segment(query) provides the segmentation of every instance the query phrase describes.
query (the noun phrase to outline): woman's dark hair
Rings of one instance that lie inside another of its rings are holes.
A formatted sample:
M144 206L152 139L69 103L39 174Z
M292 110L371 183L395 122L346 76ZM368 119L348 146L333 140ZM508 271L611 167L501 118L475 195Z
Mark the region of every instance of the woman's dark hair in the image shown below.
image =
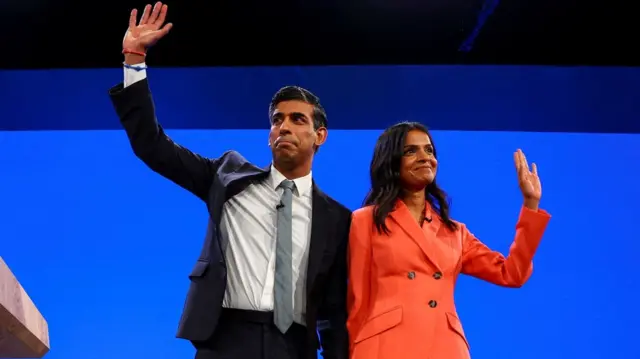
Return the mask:
M435 157L437 158L436 148L431 135L425 126L416 122L402 122L387 128L378 139L370 166L370 172L371 188L364 202L365 206L374 206L374 222L378 232L388 234L389 230L385 223L387 217L392 211L401 194L402 188L400 177L400 171L401 161L404 154L405 139L410 131L417 130L426 133L431 141ZM451 230L457 229L456 223L451 220L449 212L449 205L446 193L438 187L435 180L425 188L425 199L439 215L446 226Z

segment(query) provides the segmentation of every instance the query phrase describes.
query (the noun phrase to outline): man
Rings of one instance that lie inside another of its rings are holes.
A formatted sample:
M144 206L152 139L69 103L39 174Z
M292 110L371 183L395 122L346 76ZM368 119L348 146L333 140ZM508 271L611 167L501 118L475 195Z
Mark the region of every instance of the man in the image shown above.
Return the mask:
M320 191L311 178L311 168L314 154L327 138L325 111L312 93L297 87L285 87L276 93L270 105L271 125L269 143L273 156L272 165L265 169L254 166L233 150L215 159L204 158L172 142L157 122L145 71L146 50L169 31L171 24L164 25L168 7L158 2L153 8L147 4L138 24L136 10L132 11L128 30L123 41L125 81L110 90L111 99L125 129L135 155L153 170L184 188L206 202L210 217L205 243L189 277L191 282L177 336L191 341L197 349L196 359L313 359L321 346L325 358L348 358L348 341L346 330L346 252L351 214L349 210ZM316 333L318 320L325 323L320 330L320 342Z

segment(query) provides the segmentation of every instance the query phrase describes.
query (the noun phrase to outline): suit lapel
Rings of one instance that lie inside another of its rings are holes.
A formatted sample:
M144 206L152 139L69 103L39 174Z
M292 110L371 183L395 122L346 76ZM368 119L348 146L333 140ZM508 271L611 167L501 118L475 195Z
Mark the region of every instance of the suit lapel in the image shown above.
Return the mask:
M234 171L215 178L214 182L210 190L208 202L207 204L210 216L207 232L207 238L212 238L211 243L211 249L212 253L217 253L218 257L224 260L224 253L220 239L220 234L218 230L222 216L223 206L228 199L245 189L252 179L257 179L266 177L269 173L269 168L265 169L261 169L245 161Z
M308 258L307 281L307 293L310 293L313 288L314 281L321 266L324 253L327 245L327 241L331 241L335 230L333 212L322 192L317 187L314 181L312 192L312 223L309 254Z
M427 202L427 210L426 217L431 218L431 222L426 222L422 229L413 217L407 206L400 199L396 203L395 209L391 212L390 216L393 220L417 245L422 251L429 261L434 265L437 270L443 271L438 259L443 258L442 250L437 241L437 235L441 225L439 216L431 210L430 206Z
M226 180L225 186L226 190L225 197L225 201L234 196L243 190L249 185L250 181L255 179L258 180L266 178L270 172L270 166L263 168L256 167L255 165L245 162L238 170L230 174L225 178Z
M219 183L213 186L216 190L210 191L209 208L211 216L215 221L218 227L222 216L222 209L226 201L240 192L248 186L251 180L264 178L270 174L270 166L262 169L248 162L244 162L238 169L221 177Z
M327 244L327 242L332 240L335 229L334 225L335 220L333 211L324 195L313 181L312 194L312 223L307 274L307 293L311 292L314 281L321 267L322 261ZM218 226L221 217L223 205L227 200L243 190L248 185L251 180L264 178L269 175L271 166L270 165L261 169L247 162L237 170L221 179L221 193L215 195L216 199L210 209L212 216L216 221L216 226Z

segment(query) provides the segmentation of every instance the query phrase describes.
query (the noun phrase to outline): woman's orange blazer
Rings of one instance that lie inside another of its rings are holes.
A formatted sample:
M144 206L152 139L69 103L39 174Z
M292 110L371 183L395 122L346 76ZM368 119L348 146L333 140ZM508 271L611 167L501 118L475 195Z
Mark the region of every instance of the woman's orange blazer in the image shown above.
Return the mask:
M433 219L421 228L402 201L398 201L386 222L391 234L379 234L373 223L373 207L365 207L354 211L350 233L349 254L349 315L347 325L350 338L351 359L470 359L469 346L454 305L454 289L457 277L461 272L504 287L521 287L532 274L532 259L551 216L543 210L533 211L523 206L516 227L515 239L506 258L501 254L490 249L481 242L460 222L456 231L449 230L427 203L427 218Z

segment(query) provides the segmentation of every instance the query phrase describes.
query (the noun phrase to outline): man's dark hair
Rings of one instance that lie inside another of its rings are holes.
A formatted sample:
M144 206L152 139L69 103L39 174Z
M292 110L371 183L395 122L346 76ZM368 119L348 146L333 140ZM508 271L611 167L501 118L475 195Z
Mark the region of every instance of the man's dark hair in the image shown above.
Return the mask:
M320 102L319 98L309 91L301 87L295 86L286 86L277 91L274 95L270 103L269 110L269 117L273 114L276 106L280 103L286 101L299 101L307 103L314 106L313 117L314 130L323 127L327 128L327 116L325 111Z

